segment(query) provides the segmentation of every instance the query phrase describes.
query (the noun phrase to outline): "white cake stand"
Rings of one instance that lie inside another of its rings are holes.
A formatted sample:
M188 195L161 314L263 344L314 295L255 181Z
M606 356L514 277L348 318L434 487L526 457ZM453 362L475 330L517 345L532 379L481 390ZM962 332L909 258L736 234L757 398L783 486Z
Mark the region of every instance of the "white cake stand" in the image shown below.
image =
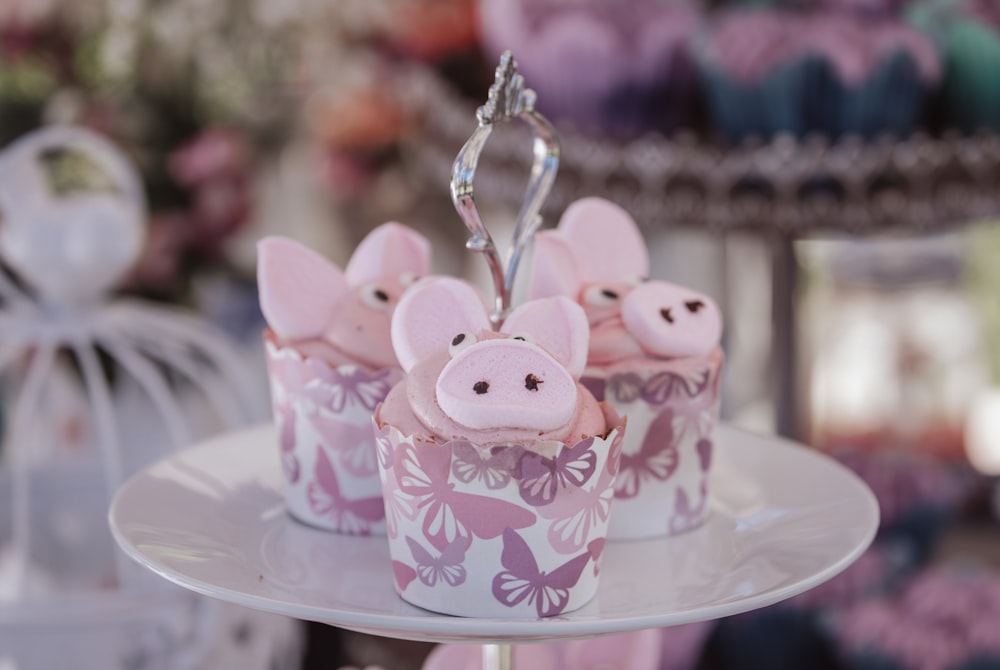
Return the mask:
M407 604L394 593L386 539L344 536L309 528L291 519L284 510L277 438L273 426L264 426L210 440L181 452L135 475L119 491L109 512L113 535L127 554L162 577L199 593L244 606L372 634L411 640L481 642L495 667L509 667L511 643L585 637L713 619L766 606L810 589L842 571L864 551L875 535L880 514L874 496L858 477L832 460L793 443L719 426L712 484L712 513L702 526L683 535L660 539L609 543L605 550L599 591L595 599L578 611L544 620L458 618L436 614Z

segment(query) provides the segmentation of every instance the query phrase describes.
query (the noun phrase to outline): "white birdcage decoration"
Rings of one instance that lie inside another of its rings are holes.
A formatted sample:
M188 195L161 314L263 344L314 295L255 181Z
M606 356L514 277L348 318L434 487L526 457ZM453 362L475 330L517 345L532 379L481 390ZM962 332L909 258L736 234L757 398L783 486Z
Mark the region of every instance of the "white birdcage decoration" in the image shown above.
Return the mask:
M146 236L146 207L140 180L126 158L101 136L77 127L50 127L23 137L0 153L0 405L3 439L0 449L0 669L30 670L66 667L108 670L220 667L220 658L236 658L225 649L231 643L254 647L254 659L234 667L278 667L297 658L298 629L284 619L249 625L258 639L248 644L247 620L261 615L229 609L166 583L132 563L115 546L106 522L107 508L116 490L130 473L208 433L243 425L265 413L253 391L257 379L228 339L202 319L183 311L138 300L112 297L113 290L139 258Z

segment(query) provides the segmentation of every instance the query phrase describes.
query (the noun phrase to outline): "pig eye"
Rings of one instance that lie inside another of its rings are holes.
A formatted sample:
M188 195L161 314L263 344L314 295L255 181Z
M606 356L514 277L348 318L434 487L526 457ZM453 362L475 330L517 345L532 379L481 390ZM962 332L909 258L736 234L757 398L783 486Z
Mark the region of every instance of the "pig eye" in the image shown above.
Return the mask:
M373 284L368 284L360 287L360 294L361 302L366 306L374 310L381 311L386 311L389 307L390 296L386 291Z
M535 343L534 337L529 334L522 332L518 332L511 335L511 339L522 341L530 343Z
M583 301L585 305L592 306L611 306L618 303L620 296L618 292L608 288L597 285L586 288L583 295Z
M462 332L455 335L451 340L449 344L449 354L453 357L463 350L476 343L477 339L472 333L466 332Z
M402 286L407 287L411 285L416 282L419 278L415 273L409 272L404 272L399 277L399 281Z
M701 309L705 307L705 303L700 300L691 300L684 303L689 312L694 313L698 313Z

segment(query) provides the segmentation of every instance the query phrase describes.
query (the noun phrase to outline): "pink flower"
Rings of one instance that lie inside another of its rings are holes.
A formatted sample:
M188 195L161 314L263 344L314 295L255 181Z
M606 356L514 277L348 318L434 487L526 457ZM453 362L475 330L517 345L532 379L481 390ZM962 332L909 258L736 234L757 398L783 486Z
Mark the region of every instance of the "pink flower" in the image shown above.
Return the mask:
M169 158L169 165L172 176L182 185L191 186L244 171L248 163L248 150L242 137L234 132L223 129L216 129L201 133L171 154Z
M537 670L594 670L611 667L623 670L659 670L661 658L661 631L657 629L646 630L585 640L557 643L518 645L513 648L513 659L515 667ZM435 648L424 663L423 670L480 670L482 666L482 653L480 647L472 645L444 644Z
M169 158L169 171L178 184L188 189L191 205L188 215L190 222L185 241L187 249L212 258L220 252L225 241L237 231L247 219L252 206L252 197L250 185L250 152L245 139L232 130L216 129L202 133L172 153Z
M586 640L573 641L565 644L564 662L562 667L566 669L593 670L612 667L624 670L656 670L660 667L661 647L661 631L654 629Z
M966 661L980 656L996 654L1000 646L996 633L1000 620L998 614L1000 595L1000 581L996 573L959 571L946 568L933 568L917 575L896 598L882 598L857 603L840 611L835 621L835 631L840 644L848 654L870 654L899 661L901 666L918 670L937 670L957 667Z

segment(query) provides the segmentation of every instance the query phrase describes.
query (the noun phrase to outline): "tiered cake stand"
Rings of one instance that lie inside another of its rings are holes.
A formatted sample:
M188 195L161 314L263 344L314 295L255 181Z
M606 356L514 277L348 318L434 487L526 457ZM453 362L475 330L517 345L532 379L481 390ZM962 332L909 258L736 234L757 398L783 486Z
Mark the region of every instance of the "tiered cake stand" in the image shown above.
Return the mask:
M184 450L135 475L119 491L109 512L113 535L128 555L164 578L199 593L244 606L382 636L438 642L453 641L500 645L496 667L509 667L509 644L538 640L580 638L712 619L770 605L816 586L850 565L873 540L880 515L873 493L854 474L827 457L784 439L760 436L723 425L717 429L710 516L704 525L681 536L607 544L598 594L587 606L563 616L540 620L458 618L436 614L407 604L395 594L386 538L338 535L304 526L285 514L276 430L269 425L219 437Z
M871 543L878 525L878 506L871 492L858 478L831 460L792 443L720 427L716 435L711 490L712 512L704 525L681 536L640 541L609 542L604 550L599 591L589 604L565 615L540 620L447 617L407 605L394 591L388 544L384 538L339 535L302 526L285 513L276 433L271 425L205 442L141 472L120 489L110 511L111 530L127 554L165 578L194 591L245 606L373 634L415 640L476 642L484 645L484 665L498 669L511 667L511 645L518 642L586 637L707 620L769 605L818 585L847 567ZM534 111L534 93L525 88L510 55L503 56L486 104L476 111L477 126L455 159L449 158L452 200L472 236L466 247L487 256L496 291L495 324L504 318L521 250L541 221L537 216L554 177L560 151L550 124ZM531 133L533 156L527 191L515 225L512 250L505 266L477 210L473 195L473 181L481 151L497 122L517 119Z

